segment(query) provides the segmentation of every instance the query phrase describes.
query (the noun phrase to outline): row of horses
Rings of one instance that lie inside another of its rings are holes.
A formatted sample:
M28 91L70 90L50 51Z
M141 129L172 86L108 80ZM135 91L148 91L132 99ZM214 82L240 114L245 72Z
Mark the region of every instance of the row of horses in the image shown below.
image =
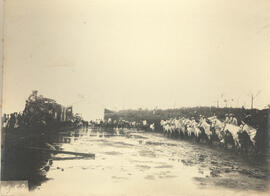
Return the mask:
M199 119L199 123L193 119L184 118L176 119L161 120L160 124L162 128L163 134L172 137L179 137L191 139L197 142L207 143L211 145L213 144L222 146L226 148L232 148L238 151L250 152L254 152L256 149L256 136L257 130L243 122L240 126L234 124L223 122L215 116L212 117Z
M167 120L162 120L159 122L147 122L145 119L139 122L135 121L130 122L130 121L123 120L113 121L109 119L105 121L90 122L95 127L101 127L111 129L131 128L148 131L157 132L161 132L168 137L179 138L191 140L195 142L201 143L205 143L211 145L219 145L225 148L230 148L234 149L238 151L250 152L254 152L256 149L256 140L257 130L243 122L241 125L237 125L234 123L228 123L227 121L223 121L219 120L216 116L212 116L214 117L204 118L204 117L196 121L194 118L171 118Z

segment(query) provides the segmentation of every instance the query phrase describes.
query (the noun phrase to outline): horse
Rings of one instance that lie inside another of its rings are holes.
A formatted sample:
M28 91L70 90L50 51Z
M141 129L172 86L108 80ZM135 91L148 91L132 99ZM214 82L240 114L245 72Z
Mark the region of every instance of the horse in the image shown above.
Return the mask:
M253 152L255 149L256 142L255 138L257 133L257 130L250 126L244 123L245 124L241 125L241 128L238 134L239 140L241 144L243 152Z
M205 121L201 121L198 126L201 132L200 136L199 141L202 141L206 143L211 144L211 139L212 133L210 124L209 124Z
M229 145L233 145L231 146L237 150L239 150L241 148L241 144L239 140L239 135L240 127L235 125L230 124L226 123L228 124L225 124L224 130L225 134L224 140L225 148L229 147L227 146Z
M225 123L224 123L221 121L215 116L211 117L210 117L207 119L211 122L211 126L210 131L211 129L212 133L211 139L212 143L219 143L220 145L224 145L225 131L224 132Z

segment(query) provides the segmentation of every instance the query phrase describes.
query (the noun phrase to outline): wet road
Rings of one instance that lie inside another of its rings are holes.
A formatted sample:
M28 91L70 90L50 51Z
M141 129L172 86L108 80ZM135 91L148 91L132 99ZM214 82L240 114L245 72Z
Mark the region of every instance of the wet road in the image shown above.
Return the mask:
M244 157L220 150L212 149L206 146L195 144L186 141L169 139L158 133L145 133L141 131L131 130L121 130L113 133L100 130L85 130L82 129L68 133L63 133L55 139L53 144L59 146L62 150L80 152L87 152L97 154L95 160L75 157L71 155L62 155L58 154L53 156L53 163L46 175L50 179L34 190L33 189L32 194L37 195L108 195L126 195L130 196L141 195L145 196L152 195L209 195L213 194L218 195L245 195L248 193L254 195L267 195L269 181L266 163L262 160L248 160Z

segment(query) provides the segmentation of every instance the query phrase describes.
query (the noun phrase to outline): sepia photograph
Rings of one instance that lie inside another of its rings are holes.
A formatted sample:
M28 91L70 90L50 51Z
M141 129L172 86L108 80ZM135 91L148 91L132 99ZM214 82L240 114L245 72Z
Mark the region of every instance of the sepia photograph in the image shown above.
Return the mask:
M1 0L0 6L1 68L1 105L0 109L1 121L1 168L0 195L7 196L210 196L265 196L270 195L270 56L270 0L78 0Z

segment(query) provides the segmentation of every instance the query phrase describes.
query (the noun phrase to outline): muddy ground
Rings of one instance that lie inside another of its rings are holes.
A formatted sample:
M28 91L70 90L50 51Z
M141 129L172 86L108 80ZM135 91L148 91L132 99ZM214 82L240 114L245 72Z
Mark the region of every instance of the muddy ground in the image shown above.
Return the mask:
M135 195L228 195L232 194L237 195L245 195L248 193L254 195L263 194L267 194L269 181L268 166L265 157L250 157L244 156L219 149L186 141L167 138L158 133L147 133L136 130L129 130L125 129L117 131L83 129L73 131L60 133L58 136L51 135L50 142L57 148L68 151L83 152L88 152L97 154L95 160L69 155L56 154L51 157L53 161L49 170L45 173L47 180L30 192L34 195Z

